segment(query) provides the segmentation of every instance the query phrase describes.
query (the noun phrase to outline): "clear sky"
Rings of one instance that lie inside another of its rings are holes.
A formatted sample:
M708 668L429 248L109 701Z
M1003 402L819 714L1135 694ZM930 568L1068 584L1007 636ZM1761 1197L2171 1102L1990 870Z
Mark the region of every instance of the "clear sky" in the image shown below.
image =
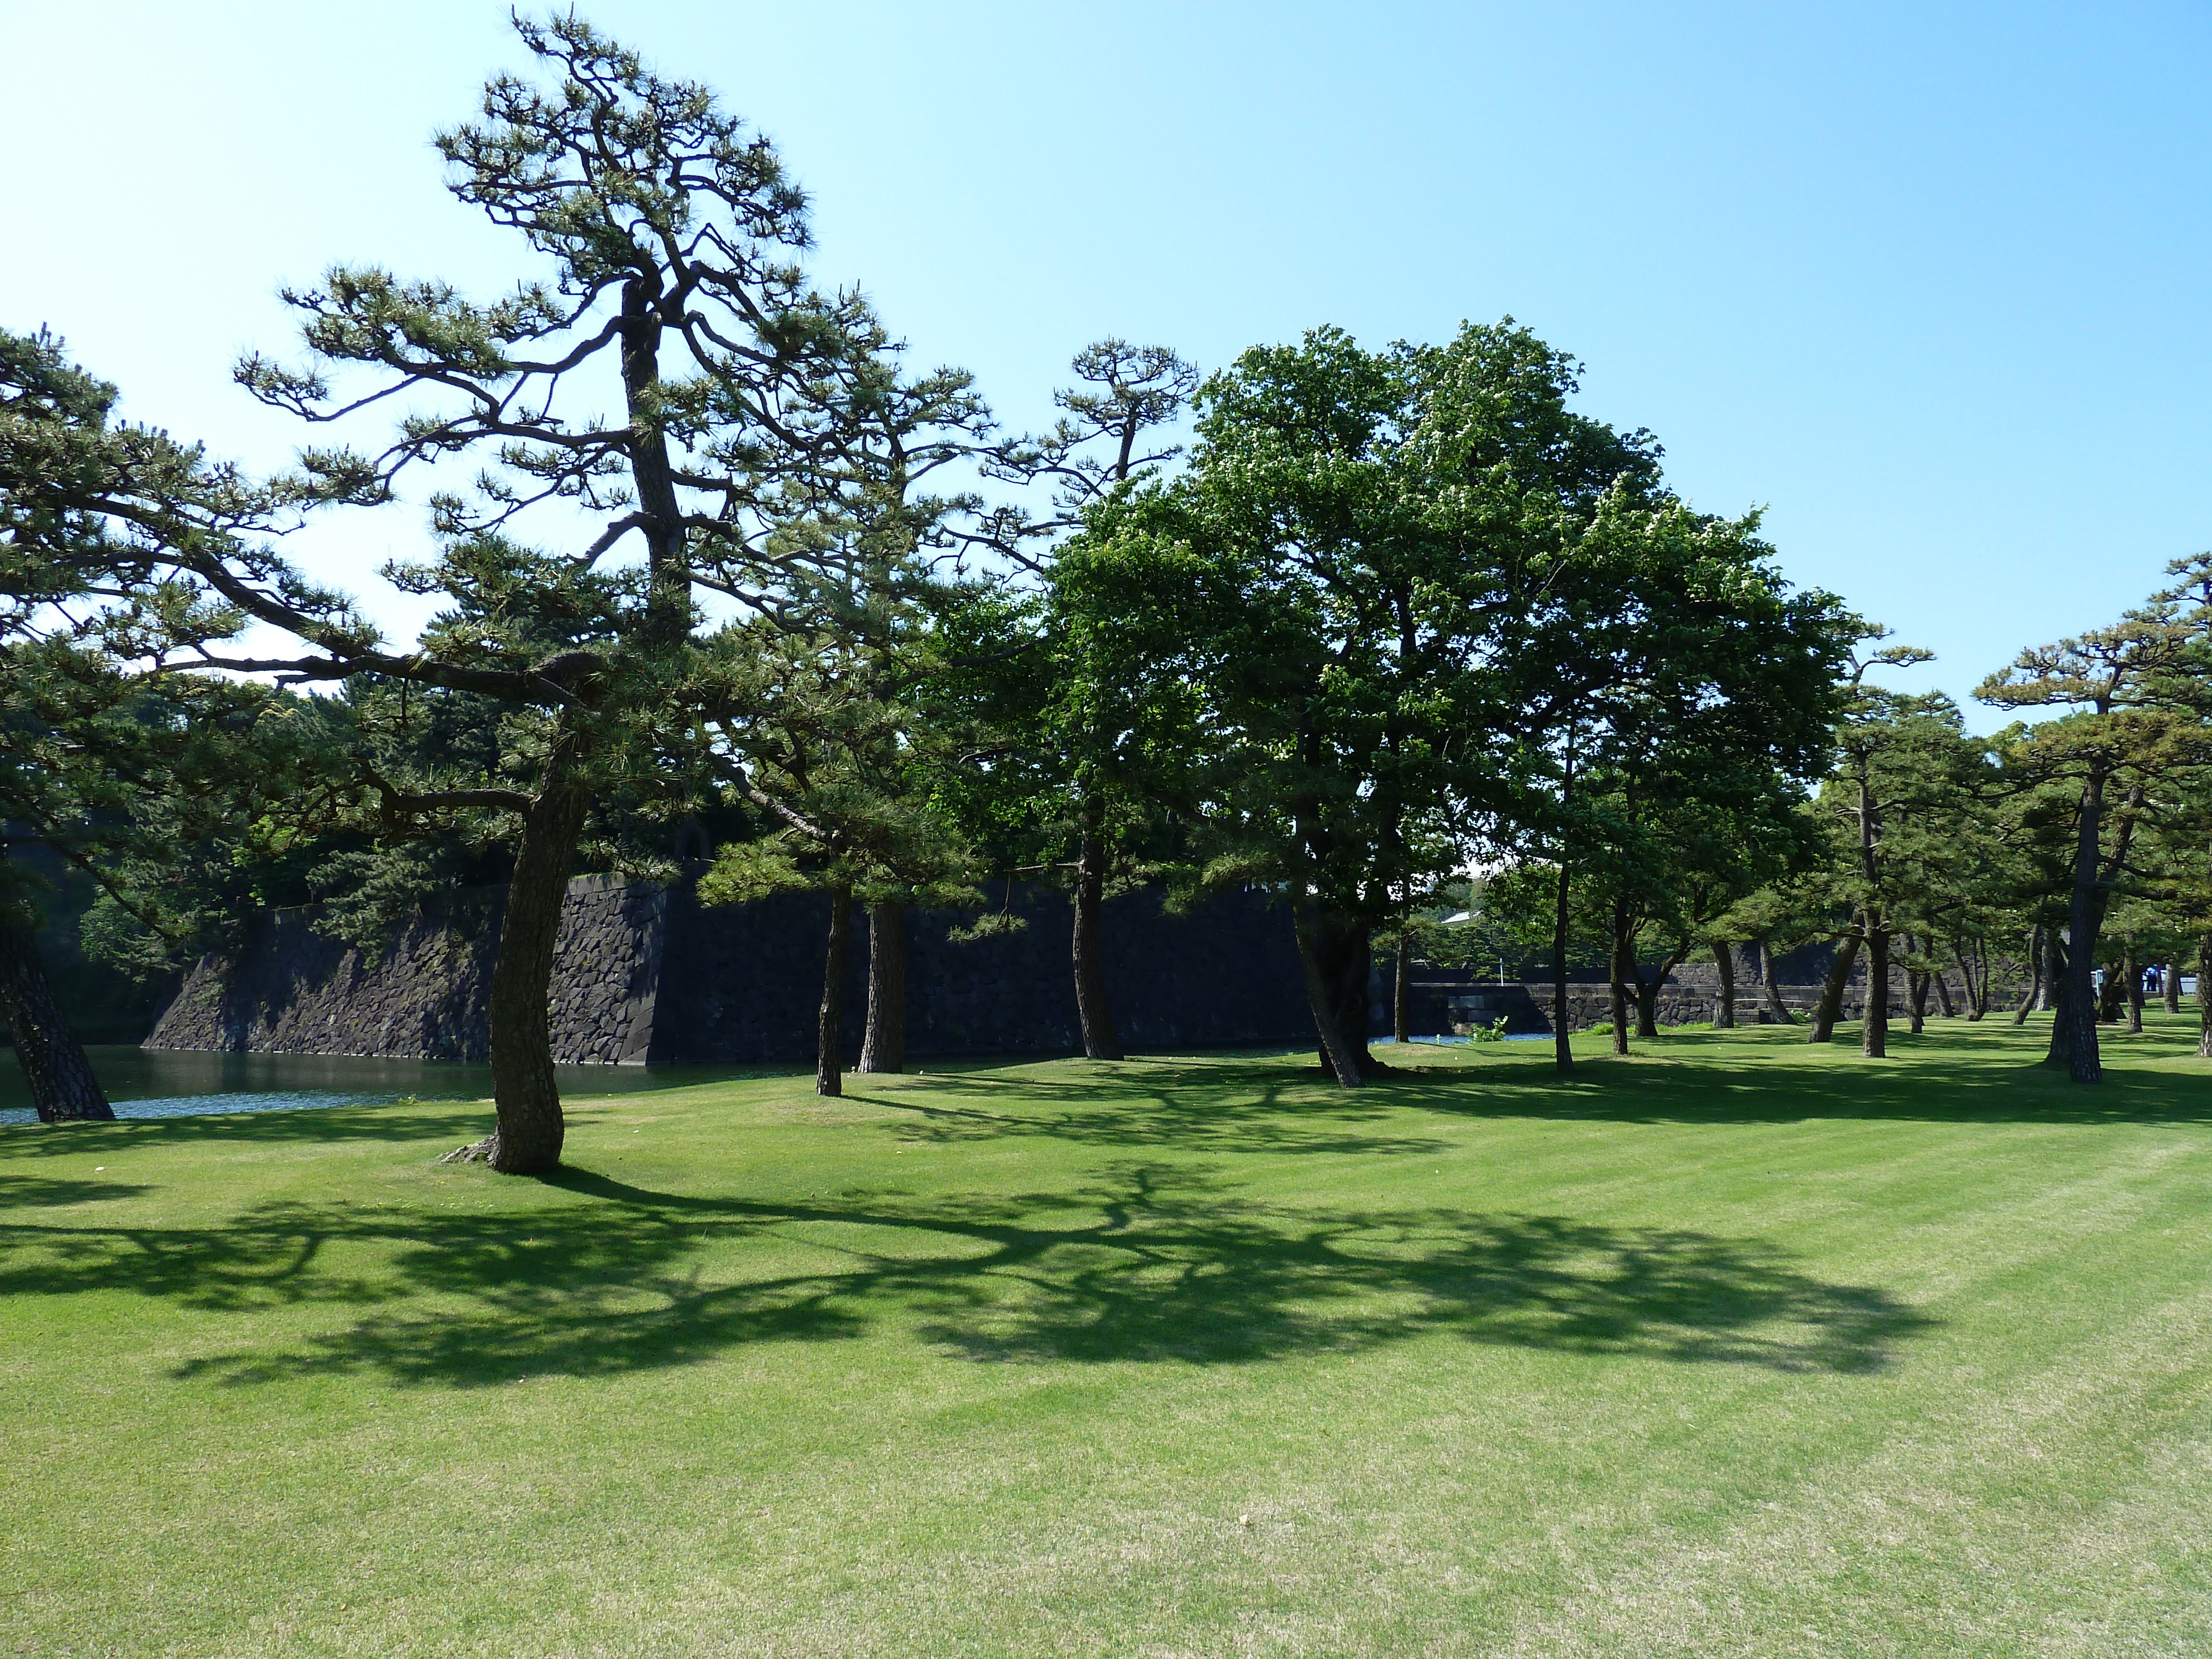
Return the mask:
M1584 410L1661 436L1674 486L1708 511L1762 506L1785 568L1940 653L1914 680L1960 695L2020 647L2108 620L2156 586L2165 560L2211 545L2212 9L2168 5L987 5L605 0L584 11L670 72L705 81L774 138L815 199L822 276L861 283L921 359L968 365L1010 425L1037 422L1072 352L1104 333L1170 343L1204 366L1328 322L1376 344L1512 314L1585 362ZM486 71L523 62L501 6L461 0L347 5L0 2L0 323L52 326L125 392L127 411L260 466L281 461L301 434L229 384L237 352L287 343L276 287L346 258L495 290L520 270L513 249L442 193L430 131L467 116ZM333 523L300 550L319 574L363 592L403 632L420 612L369 591L375 564L420 544L419 514Z

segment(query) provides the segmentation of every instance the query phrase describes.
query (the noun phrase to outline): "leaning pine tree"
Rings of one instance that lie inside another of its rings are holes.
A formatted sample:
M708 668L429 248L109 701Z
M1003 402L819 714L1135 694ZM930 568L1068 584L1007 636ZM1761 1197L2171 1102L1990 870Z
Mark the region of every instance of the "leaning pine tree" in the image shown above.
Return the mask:
M546 998L562 902L593 798L611 769L631 773L684 674L700 588L767 604L810 563L808 549L768 542L759 507L790 475L781 459L802 439L782 419L786 394L839 348L839 308L813 296L791 258L808 242L804 200L772 150L697 85L665 80L571 15L516 27L551 84L501 75L486 88L483 119L439 136L453 193L518 236L541 272L499 301L479 304L440 280L404 281L381 268L334 268L317 287L288 293L315 361L301 369L249 356L237 376L258 398L313 422L337 422L385 403L406 410L386 447L310 450L270 498L273 507L387 504L416 473L459 456L481 467L469 490L433 496L440 556L395 574L447 606L414 651L391 651L350 608L309 591L282 562L235 534L199 533L188 514L166 532L177 567L246 619L289 632L304 649L246 659L201 650L191 665L269 672L298 682L381 678L477 693L516 711L519 738L497 775L418 792L362 781L409 834L457 814L498 814L516 851L492 988L489 1036L498 1128L477 1150L498 1170L540 1174L558 1164L564 1125L550 1054Z
M2008 744L2006 762L2027 784L2063 784L2072 801L2063 957L2057 980L2056 1010L2047 1063L2064 1067L2074 1083L2100 1083L2097 999L2091 977L2105 919L2115 890L2134 872L2134 840L2160 795L2208 762L2201 644L2174 595L2163 595L2118 623L2021 654L2014 664L1983 682L1976 696L2001 708L2052 710L2053 715Z

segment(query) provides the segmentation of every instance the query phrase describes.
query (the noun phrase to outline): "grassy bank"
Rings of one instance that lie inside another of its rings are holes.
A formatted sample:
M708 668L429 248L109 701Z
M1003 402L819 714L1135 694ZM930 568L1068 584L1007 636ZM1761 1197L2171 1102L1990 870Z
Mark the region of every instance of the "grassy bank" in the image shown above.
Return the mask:
M1048 1063L872 1080L823 1103L797 1077L580 1104L563 1178L544 1185L432 1160L484 1128L486 1109L453 1103L0 1132L0 1652L215 1655L2183 1654L2212 1644L2212 1080L2185 1019L2110 1045L2105 1086L2077 1090L2033 1066L2041 1034L1947 1024L1878 1063L1771 1030L1670 1036L1560 1081L1534 1044L1418 1052L1420 1072L1346 1097L1293 1058Z

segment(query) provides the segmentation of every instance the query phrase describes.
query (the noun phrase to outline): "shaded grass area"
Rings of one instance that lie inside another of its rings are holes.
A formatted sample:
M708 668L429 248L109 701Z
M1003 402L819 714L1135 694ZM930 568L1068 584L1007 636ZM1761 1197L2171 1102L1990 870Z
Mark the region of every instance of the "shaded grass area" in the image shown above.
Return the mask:
M432 1160L483 1129L484 1109L447 1103L0 1133L0 1361L10 1528L0 1547L0 1650L100 1653L2182 1653L2212 1641L2203 1522L2212 1489L2211 1079L2180 1022L2112 1045L2107 1085L2085 1091L2035 1066L2041 1032L1943 1023L1878 1063L1776 1030L1675 1034L1562 1078L1522 1046L1419 1051L1415 1069L1350 1097L1325 1087L1302 1055L1047 1063L871 1079L826 1103L793 1077L579 1103L562 1175L532 1183Z

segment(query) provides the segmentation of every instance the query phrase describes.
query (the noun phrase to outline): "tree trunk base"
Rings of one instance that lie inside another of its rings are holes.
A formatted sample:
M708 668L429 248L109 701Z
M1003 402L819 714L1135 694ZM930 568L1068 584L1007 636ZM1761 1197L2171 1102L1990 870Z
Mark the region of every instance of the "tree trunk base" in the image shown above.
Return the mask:
M864 1041L856 1070L867 1074L897 1074L905 1069L907 906L902 902L882 901L869 905L869 967Z
M0 906L0 1017L4 1017L15 1046L15 1054L41 1123L112 1121L115 1115L81 1046L75 1039L49 980L27 916Z
M1073 904L1072 965L1079 1018L1086 1059L1119 1062L1126 1057L1111 1010L1104 970L1103 906L1109 852L1095 825L1081 837Z

